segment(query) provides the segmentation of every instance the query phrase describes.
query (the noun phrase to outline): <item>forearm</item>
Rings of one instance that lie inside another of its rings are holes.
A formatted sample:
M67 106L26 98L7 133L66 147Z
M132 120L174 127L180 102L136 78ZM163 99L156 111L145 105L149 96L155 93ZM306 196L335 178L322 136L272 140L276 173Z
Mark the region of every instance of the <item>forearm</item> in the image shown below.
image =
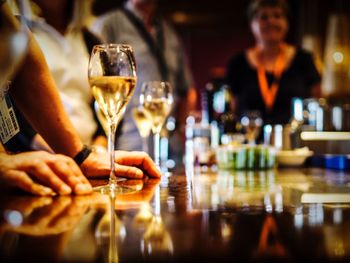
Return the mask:
M82 149L82 143L74 128L68 118L65 112L58 93L55 84L42 53L36 42L31 38L28 49L28 53L22 66L15 78L12 86L10 90L12 96L16 102L16 104L30 123L45 140L55 152L64 154L69 156L73 156Z

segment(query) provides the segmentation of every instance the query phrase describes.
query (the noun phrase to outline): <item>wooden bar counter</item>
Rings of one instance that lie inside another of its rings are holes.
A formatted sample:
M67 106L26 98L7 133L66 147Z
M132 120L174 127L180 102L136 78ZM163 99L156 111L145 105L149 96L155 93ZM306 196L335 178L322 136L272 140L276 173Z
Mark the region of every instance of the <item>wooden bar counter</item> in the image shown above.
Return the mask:
M160 181L152 179L141 181L129 181L125 183L131 190L120 193L115 197L114 207L115 217L111 216L111 205L109 196L97 194L86 196L35 197L13 192L1 194L0 255L0 262L255 262L350 262L350 173L341 171L302 168L304 169L281 169L262 171L227 171L199 172L192 169L165 177ZM111 230L115 239L110 243ZM102 181L92 181L95 186Z

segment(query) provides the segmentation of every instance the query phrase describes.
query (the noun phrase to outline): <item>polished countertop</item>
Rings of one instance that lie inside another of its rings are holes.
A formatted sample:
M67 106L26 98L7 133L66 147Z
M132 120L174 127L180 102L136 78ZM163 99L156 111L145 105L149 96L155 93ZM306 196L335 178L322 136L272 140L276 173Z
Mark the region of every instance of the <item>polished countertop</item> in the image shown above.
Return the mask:
M35 197L16 192L2 192L0 196L0 262L179 262L302 262L350 262L350 173L341 171L304 168L306 169L276 169L264 171L202 171L194 169L174 173L161 179L133 180L122 183L127 187L113 198L96 193L86 196ZM103 181L91 181L95 185L103 184Z

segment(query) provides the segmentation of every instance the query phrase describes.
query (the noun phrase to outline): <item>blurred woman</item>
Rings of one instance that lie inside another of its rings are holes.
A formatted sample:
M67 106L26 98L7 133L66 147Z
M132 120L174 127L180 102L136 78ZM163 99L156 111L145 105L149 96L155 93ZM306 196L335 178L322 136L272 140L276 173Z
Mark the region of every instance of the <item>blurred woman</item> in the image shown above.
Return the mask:
M242 113L249 110L256 110L260 112L265 123L269 123L274 124L278 123L283 124L289 122L291 115L291 100L294 96L303 98L320 96L320 76L314 64L311 54L297 47L286 43L285 38L289 27L288 18L288 7L286 2L282 0L253 0L249 6L248 11L248 15L250 26L256 42L254 46L235 56L229 62L227 73L227 81L231 88L233 93L237 100L238 114Z

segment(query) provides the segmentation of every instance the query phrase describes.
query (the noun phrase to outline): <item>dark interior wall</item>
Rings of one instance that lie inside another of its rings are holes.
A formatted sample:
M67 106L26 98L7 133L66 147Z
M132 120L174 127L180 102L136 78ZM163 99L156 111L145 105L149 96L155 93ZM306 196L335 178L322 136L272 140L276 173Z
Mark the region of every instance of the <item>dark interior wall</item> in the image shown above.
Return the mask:
M213 69L218 67L225 68L230 57L240 51L246 48L254 43L249 27L246 16L246 10L249 0L159 0L159 7L163 15L169 19L179 34L185 46L187 52L190 65L192 69L197 89L199 90L203 89L206 83L212 76ZM310 33L317 36L320 40L322 49L324 44L328 15L335 12L344 12L350 17L350 0L288 0L291 10L290 30L287 38L288 42L297 45L301 45L302 36L306 33ZM96 0L94 9L96 14L100 14L117 7L121 5L122 0Z
M202 16L202 20L189 22L187 24L175 23L176 28L184 41L198 89L203 89L205 85L213 76L213 69L220 68L225 69L228 62L232 56L254 44L254 42L247 19L246 12L249 1L245 0L234 0L236 1L222 0L218 1L218 5L214 6L212 1L191 0L192 8L196 7L193 12L199 17ZM295 44L299 43L296 22L299 15L298 0L290 0L291 15L290 30L288 36L288 42ZM183 2L187 0L179 0L179 2Z
M221 0L217 1L209 0L159 0L159 7L163 15L169 19L179 34L183 42L187 52L190 65L193 72L196 87L200 90L204 87L206 82L211 78L213 69L218 67L225 68L229 59L231 56L253 44L253 38L252 38L246 16L246 10L249 0ZM107 11L118 7L122 4L122 0L109 0L99 1L97 0L94 6L95 14L101 14ZM294 26L292 26L289 39L295 43L295 33ZM185 21L178 21L175 16L179 14L185 15ZM295 4L290 6L295 14ZM290 2L299 2L296 0L290 0Z

